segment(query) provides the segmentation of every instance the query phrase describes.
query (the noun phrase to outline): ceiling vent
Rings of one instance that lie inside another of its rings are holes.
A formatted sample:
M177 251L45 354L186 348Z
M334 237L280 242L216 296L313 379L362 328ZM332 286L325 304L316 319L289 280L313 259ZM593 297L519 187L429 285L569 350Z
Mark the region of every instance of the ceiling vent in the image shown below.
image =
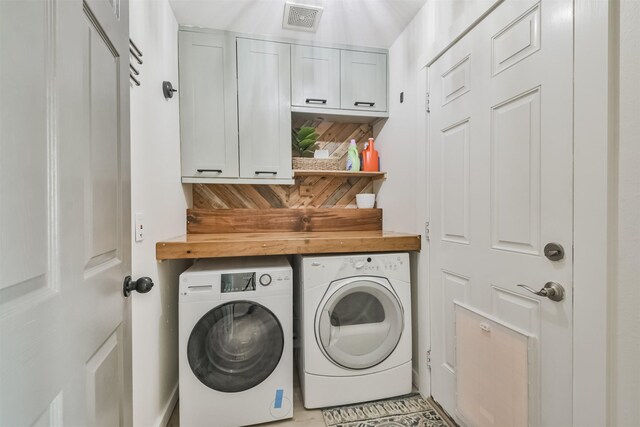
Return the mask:
M315 32L317 29L319 21L323 11L323 7L319 6L313 6L289 2L285 2L285 6L283 24L283 29L302 31Z

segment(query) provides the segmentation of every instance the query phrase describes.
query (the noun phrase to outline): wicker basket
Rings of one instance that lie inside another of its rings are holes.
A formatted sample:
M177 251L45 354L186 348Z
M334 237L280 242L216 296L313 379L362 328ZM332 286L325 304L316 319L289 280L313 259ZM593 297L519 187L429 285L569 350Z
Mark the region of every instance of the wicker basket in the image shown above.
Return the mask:
M294 170L330 170L335 171L344 169L343 161L341 159L327 158L317 159L319 158L296 157L292 157L292 166Z

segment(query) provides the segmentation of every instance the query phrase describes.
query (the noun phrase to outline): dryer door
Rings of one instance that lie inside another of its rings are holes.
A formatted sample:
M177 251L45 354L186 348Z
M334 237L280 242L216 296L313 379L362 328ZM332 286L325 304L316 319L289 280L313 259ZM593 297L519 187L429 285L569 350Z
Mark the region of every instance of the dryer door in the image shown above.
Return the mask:
M404 326L404 316L402 306L390 283L384 279L373 277L359 277L346 280L328 292L323 299L316 314L316 337L319 345L326 357L339 366L352 369L365 369L373 367L381 363L391 355L400 340Z
M254 387L266 379L276 368L282 355L284 346L284 334L280 322L270 310L258 303L246 301L234 301L219 306L206 313L197 323L190 334L187 350L187 357L193 373L207 387L223 392L240 392Z

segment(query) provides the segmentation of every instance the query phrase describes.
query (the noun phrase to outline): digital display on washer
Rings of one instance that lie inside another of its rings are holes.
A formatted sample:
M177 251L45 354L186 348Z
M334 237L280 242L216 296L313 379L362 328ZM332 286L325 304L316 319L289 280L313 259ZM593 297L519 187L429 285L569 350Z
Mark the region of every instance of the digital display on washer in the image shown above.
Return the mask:
M248 273L243 273L221 274L221 293L241 292L250 291L256 291L256 272Z

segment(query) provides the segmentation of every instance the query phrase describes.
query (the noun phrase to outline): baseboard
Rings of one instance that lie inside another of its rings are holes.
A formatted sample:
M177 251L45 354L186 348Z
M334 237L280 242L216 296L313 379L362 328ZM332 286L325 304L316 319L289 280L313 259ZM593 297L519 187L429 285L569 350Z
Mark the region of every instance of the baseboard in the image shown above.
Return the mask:
M158 427L166 427L170 419L173 412L178 401L178 383L176 383L170 397L164 407L159 418L159 421L154 424Z

